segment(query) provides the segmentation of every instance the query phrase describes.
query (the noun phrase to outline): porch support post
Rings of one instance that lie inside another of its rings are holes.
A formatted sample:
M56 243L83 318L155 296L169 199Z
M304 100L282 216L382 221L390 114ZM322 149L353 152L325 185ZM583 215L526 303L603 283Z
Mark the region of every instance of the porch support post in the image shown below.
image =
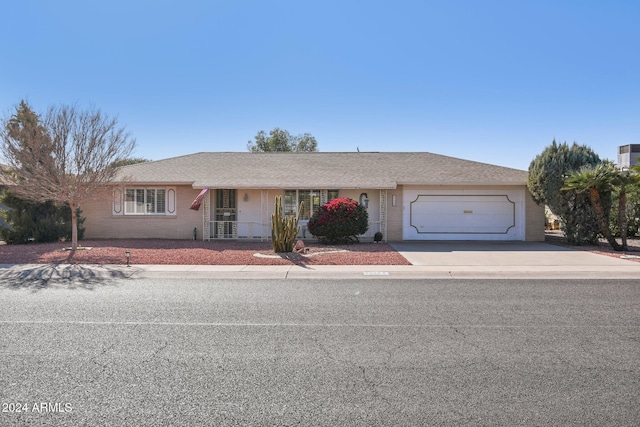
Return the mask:
M387 190L380 189L380 231L383 235L383 240L387 242Z
M202 213L203 217L202 236L202 240L210 240L210 198L211 190L209 190L203 199L202 207L203 209Z
M262 188L261 193L261 241L268 240L270 235L270 225L269 218L270 220L269 209L269 197L268 190Z

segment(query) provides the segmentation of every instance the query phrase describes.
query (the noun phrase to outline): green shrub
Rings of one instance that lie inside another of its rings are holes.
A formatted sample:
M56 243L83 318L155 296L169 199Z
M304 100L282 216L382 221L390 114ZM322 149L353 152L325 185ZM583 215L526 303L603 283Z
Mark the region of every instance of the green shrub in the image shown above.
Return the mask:
M71 237L71 211L68 205L59 206L49 202L37 203L25 201L18 198L10 192L5 192L1 200L4 208L1 213L7 227L0 227L0 238L10 244L17 244L33 242L54 242L62 240L70 241ZM82 225L84 219L81 215L78 208L78 238L82 239L84 232Z
M319 207L311 218L308 223L308 229L310 233L318 238L318 240L332 244L358 242L358 236L365 233L368 228L368 214L366 208L358 203L354 200L347 198L337 198Z

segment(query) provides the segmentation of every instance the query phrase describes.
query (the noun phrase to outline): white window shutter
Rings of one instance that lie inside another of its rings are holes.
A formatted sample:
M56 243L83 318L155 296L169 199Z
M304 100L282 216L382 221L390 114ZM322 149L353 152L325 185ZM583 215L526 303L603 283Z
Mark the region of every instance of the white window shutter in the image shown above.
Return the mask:
M166 190L167 215L176 215L176 188L174 187L167 187Z
M124 208L123 187L114 187L112 194L112 215L124 215Z

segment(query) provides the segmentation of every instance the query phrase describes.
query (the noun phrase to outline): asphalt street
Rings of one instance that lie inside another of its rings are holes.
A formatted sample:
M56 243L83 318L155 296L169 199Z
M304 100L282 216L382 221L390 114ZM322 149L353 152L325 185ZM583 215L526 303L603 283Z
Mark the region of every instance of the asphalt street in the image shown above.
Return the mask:
M377 278L354 280L315 280L114 279L37 281L2 280L0 288L0 426L25 425L304 425L343 426L489 425L606 425L621 426L640 425L640 283L636 280L414 280Z

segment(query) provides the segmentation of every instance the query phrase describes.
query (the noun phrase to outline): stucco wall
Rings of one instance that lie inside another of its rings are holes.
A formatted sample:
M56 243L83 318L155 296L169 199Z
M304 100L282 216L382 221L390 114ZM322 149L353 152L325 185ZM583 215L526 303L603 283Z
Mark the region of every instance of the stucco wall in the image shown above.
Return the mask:
M403 186L399 186L394 190L389 190L387 193L387 235L385 236L385 240L390 241L402 241L403 207ZM394 207L393 205L393 200L395 194L396 202Z
M239 189L237 192L237 221L262 223L261 190L257 189ZM270 208L274 201L269 199L275 198L275 193L272 195L268 195ZM215 210L212 208L212 220L215 219ZM271 214L273 210L268 210L269 214ZM270 220L270 218L266 218L266 222Z

